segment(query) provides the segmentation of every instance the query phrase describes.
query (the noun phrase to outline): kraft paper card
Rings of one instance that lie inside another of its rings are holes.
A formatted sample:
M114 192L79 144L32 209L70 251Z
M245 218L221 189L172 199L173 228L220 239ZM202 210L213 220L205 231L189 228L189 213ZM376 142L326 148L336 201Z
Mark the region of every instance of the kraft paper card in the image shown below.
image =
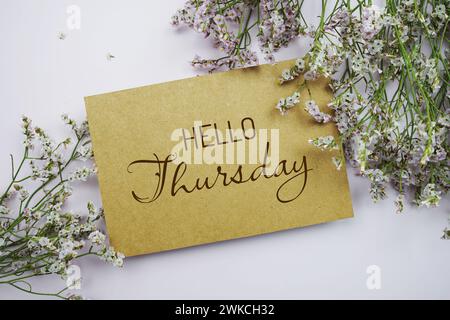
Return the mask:
M266 65L88 97L86 103L108 232L113 246L127 256L131 256L256 235L352 217L352 208L345 167L337 170L330 158L339 152L321 151L307 143L310 138L338 134L333 124L317 124L303 109L306 100L310 99L307 89L302 92L299 106L292 108L285 117L274 108L280 97L290 96L298 86L298 82L280 86L276 81L283 70L293 63L287 61L276 65ZM311 95L324 112L331 97L326 80L319 80L309 85Z

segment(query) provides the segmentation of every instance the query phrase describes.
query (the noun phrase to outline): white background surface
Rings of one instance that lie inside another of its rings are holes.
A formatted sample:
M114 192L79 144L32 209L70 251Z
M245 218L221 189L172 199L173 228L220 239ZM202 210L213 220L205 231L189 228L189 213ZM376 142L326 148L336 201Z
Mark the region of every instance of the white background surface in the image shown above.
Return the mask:
M78 263L82 268L84 296L94 299L122 298L127 299L233 299L370 298L450 298L450 242L439 239L446 225L450 206L447 198L438 209L407 208L403 215L395 215L392 196L379 204L372 204L368 194L368 183L349 170L349 175L355 218L321 225L267 235L128 259L123 269L116 269L93 258L84 259ZM21 152L20 115L26 114L57 138L67 132L60 120L61 113L68 113L79 120L85 116L83 96L194 76L195 72L188 63L195 53L206 55L215 53L208 41L190 30L174 30L168 22L173 12L183 4L182 0L159 1L139 0L1 0L0 5L0 148L0 185L5 185L9 175L9 152L17 155ZM97 183L93 180L88 187L78 188L69 206L82 209L90 198L100 203ZM73 3L81 7L81 30L69 31L66 26L66 8ZM381 268L381 290L368 290L366 268L375 264ZM305 45L300 42L278 54L279 59L292 58L304 53ZM35 282L36 289L51 290L65 285L61 280L46 278ZM0 287L0 298L33 298L8 287ZM315 15L319 5L318 1L306 0L307 17ZM112 61L105 59L108 51L117 57ZM58 40L59 31L68 34L65 40Z

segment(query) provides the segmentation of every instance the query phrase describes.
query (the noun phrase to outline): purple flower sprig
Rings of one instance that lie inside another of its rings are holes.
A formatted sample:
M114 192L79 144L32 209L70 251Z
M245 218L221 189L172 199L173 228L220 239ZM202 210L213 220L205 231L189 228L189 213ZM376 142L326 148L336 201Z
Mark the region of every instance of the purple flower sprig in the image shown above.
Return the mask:
M22 116L23 146L23 157L17 162L11 154L11 179L0 195L0 285L11 286L26 293L65 299L80 299L79 295L70 293L72 289L80 289L81 278L71 278L75 260L87 256L95 256L118 267L122 266L124 256L109 245L102 229L103 210L96 208L92 202L87 203L87 214L82 215L67 209L67 201L72 194L72 188L75 183L81 183L96 174L96 167L81 165L92 159L93 155L87 121L78 123L64 114L62 120L71 128L71 135L57 143L42 128L34 126L29 118ZM66 282L66 286L58 292L41 292L33 288L30 279L47 275L58 275Z
M275 61L273 53L286 46L300 35L305 34L304 20L301 10L303 1L281 0L282 1L267 0L190 0L185 3L184 7L178 10L171 20L173 26L185 25L208 38L212 39L213 43L224 55L219 58L202 58L196 55L191 63L195 67L211 71L232 69L240 67L252 66L258 64L258 55L251 47L253 30L256 32L260 50L263 54L266 61L271 63Z
M311 33L312 46L302 59L307 62L302 73L297 72L296 65L284 71L280 82L293 81L303 74L299 89L319 77L325 77L330 79L334 97L328 106L334 115L323 114L314 103L308 102L305 111L319 123L334 122L340 134L338 145L343 145L343 152L349 163L359 169L361 175L371 181L370 194L375 202L386 197L385 189L387 184L392 184L399 194L395 202L397 212L402 212L406 196L412 195L412 203L421 206L437 206L444 194L448 193L450 185L449 129L450 125L449 20L450 3L432 0L422 3L411 0L399 1L387 0L384 8L380 8L368 1L359 0L354 2L338 0L329 1L323 0L319 27ZM311 139L314 145L323 148L323 139ZM342 162L333 158L333 162L339 166ZM449 238L450 232L446 231L445 237Z

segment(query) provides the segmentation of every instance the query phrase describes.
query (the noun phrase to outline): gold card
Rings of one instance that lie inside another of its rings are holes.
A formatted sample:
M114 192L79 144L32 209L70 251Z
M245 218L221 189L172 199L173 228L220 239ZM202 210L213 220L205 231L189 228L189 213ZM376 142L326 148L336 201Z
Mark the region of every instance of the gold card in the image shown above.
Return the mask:
M311 138L338 134L334 124L317 124L302 108L311 96L324 111L331 96L327 80L320 79L310 84L301 94L299 106L293 108L283 117L274 107L280 98L291 95L298 87L298 82L280 86L277 80L283 69L290 67L292 62L286 61L275 65L266 65L93 96L85 99L109 236L112 245L127 256L131 256L262 234L341 219L353 216L351 200L344 164L339 171L331 161L332 156L339 156L339 151L321 151L307 142Z

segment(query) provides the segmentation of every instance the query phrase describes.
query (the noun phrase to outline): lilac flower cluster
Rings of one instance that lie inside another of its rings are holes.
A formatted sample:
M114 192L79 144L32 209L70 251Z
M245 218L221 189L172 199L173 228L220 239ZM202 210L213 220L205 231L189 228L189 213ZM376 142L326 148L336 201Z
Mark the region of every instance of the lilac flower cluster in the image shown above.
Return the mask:
M282 83L298 80L300 85L293 95L280 99L276 107L283 116L300 101L300 93L306 92L308 82L321 77L329 78L334 97L326 110L318 107L310 93L304 108L307 113L319 123L335 122L340 137L320 137L309 140L313 145L329 151L341 146L342 156L331 158L337 168L341 168L344 158L371 182L370 194L375 202L385 197L387 184L391 184L399 191L395 202L398 212L402 212L405 200L412 194L414 203L418 205L433 206L438 204L442 196L448 192L450 183L449 154L450 90L448 84L450 80L449 65L450 53L448 41L450 5L449 1L431 0L425 2L386 0L383 8L373 5L372 1L360 0L355 1L335 0L323 0L319 25L315 28L304 19L301 8L303 2L283 0L200 0L190 1L173 17L173 24L184 24L212 39L225 56L218 59L194 59L193 64L211 71L257 64L256 53L250 50L250 30L257 27L259 44L266 61L274 62L273 53L301 35L312 39L312 46L292 67L283 71L278 80Z
M258 38L260 48L264 55L265 60L270 63L276 62L273 53L283 47L287 47L293 40L297 39L299 35L305 35L305 29L303 17L301 14L301 4L297 1L290 1L286 0L282 1L267 0L263 0L259 2L258 14L259 18L257 22L259 27Z
M171 20L172 25L177 26L181 24L185 25L197 32L202 34L207 38L211 38L215 47L224 52L224 56L216 59L206 59L196 56L192 61L193 66L212 71L220 69L230 69L258 64L257 53L251 49L251 33L255 28L260 49L266 61L275 62L273 53L286 46L300 35L305 33L304 20L300 10L302 2L289 0L190 0L185 3L184 7L178 10Z
M53 296L61 298L76 298L76 295L62 295L71 288L67 287L56 293L35 292L27 280L35 276L58 274L65 280L75 259L88 255L94 255L116 266L122 266L124 256L107 245L107 241L99 223L103 217L103 210L95 208L94 204L90 202L87 207L88 215L84 217L65 208L67 200L72 194L71 184L77 181L86 181L89 176L94 175L97 169L84 166L67 173L76 161L86 161L92 159L92 151L87 122L79 124L64 114L63 121L70 127L75 138L73 144L71 136L56 144L42 128L32 126L31 119L22 117L22 128L24 136L24 151L22 159L17 163L11 155L11 181L0 198L0 272L1 284L9 285L28 293Z
M450 77L448 39L450 2L429 1L425 4L410 0L400 2L388 0L384 9L362 1L352 2L335 0L332 5L333 11L327 16L323 15L319 26L314 33L312 47L303 59L307 62L301 87L320 76L330 78L334 97L329 106L333 116L321 112L313 102L308 102L305 109L319 124L334 120L340 134L338 143L328 137L311 139L311 143L322 148L332 145L342 145L345 156L371 183L370 193L374 201L384 198L386 186L390 181L400 194L395 201L398 213L402 211L407 190L413 190L413 202L418 205L433 206L438 205L442 195L448 192L450 184L449 133L449 121L450 117L448 84ZM281 76L282 80L291 81L300 77L294 67L285 71ZM333 157L333 162L338 166L342 163Z
M331 121L332 119L331 115L324 113L320 111L318 106L314 100L310 100L306 102L305 107L305 111L309 113L317 122L322 123L326 123Z
M278 109L282 115L286 115L288 110L296 105L300 100L300 95L298 92L294 92L291 96L285 98L281 98L278 103L276 107L276 109Z

